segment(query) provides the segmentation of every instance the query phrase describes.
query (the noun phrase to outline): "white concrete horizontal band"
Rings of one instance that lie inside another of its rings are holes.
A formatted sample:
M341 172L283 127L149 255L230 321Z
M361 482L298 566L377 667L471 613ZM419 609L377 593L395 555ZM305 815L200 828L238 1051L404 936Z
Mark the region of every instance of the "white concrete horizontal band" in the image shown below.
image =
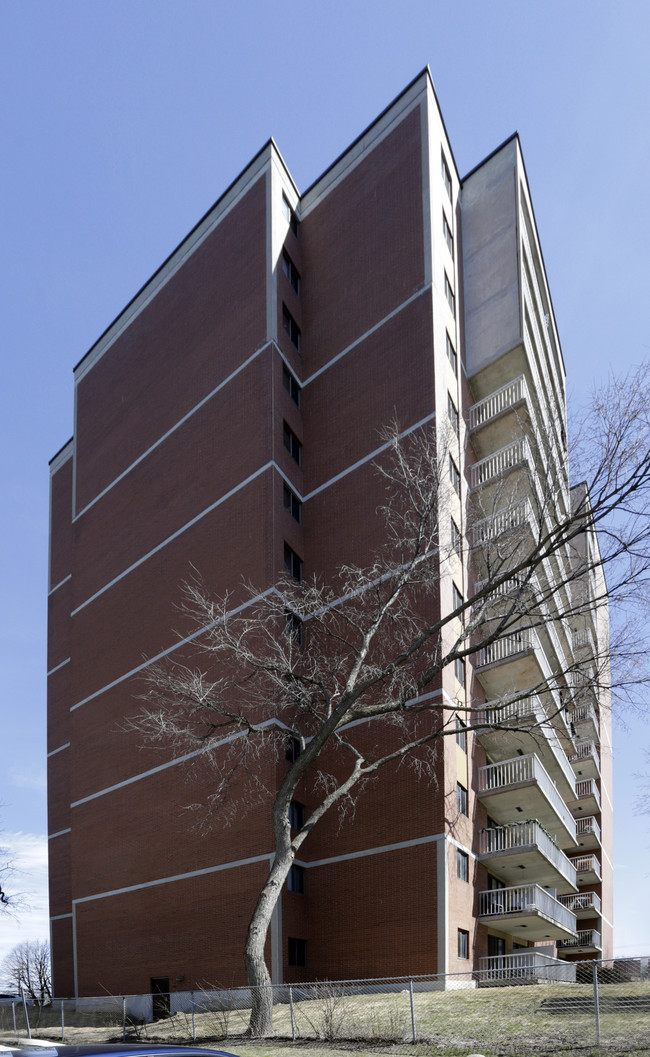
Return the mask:
M244 736L248 732L237 732L211 744L197 749L152 768L97 791L70 804L71 809L150 777L177 765L181 764L202 754L230 743ZM274 726L289 730L286 724L277 719L273 718L256 725L256 729L264 729Z
M53 756L70 747L71 742L67 742L54 749L47 753L47 757L48 759Z
M87 504L73 516L73 522L79 518L104 496L199 410L246 368L263 352L271 347L277 351L290 372L303 388L310 384L333 364L340 360L415 300L431 289L429 284L420 289L335 356L316 372L302 382L274 340L268 340L183 416Z
M47 672L47 677L51 676L54 673L59 670L71 661L71 657L68 657Z
M72 919L73 915L71 911L70 913L63 914L52 916L49 919L51 922L61 920L68 919Z
M198 870L153 880L80 898L73 900L73 907L86 902L127 894L131 892L186 880L237 868L262 862L270 862L273 858L273 853L267 853L262 855L205 868Z
M476 858L475 854L463 845L453 840L448 834L440 833L383 846L380 846L338 856L334 856L318 860L309 861L296 859L295 862L305 868L311 868L324 866L375 855L404 850L408 848L434 843L446 839L465 852L472 858Z
M56 584L49 589L48 593L48 597L51 595L72 578L72 574L69 574L66 576Z
M69 827L58 831L48 836L48 840L52 840L66 834L71 833L71 828Z

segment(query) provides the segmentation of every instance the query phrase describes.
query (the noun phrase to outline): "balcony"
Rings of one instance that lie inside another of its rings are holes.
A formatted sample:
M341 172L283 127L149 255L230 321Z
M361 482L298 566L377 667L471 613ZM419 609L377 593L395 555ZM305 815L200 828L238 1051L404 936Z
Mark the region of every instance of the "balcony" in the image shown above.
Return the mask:
M591 740L580 740L575 743L576 752L569 756L569 760L573 767L577 779L596 778L600 777L600 766L598 749L595 742Z
M591 816L576 818L576 831L579 845L583 850L596 849L601 846L601 832L600 827L595 817Z
M527 877L533 878L538 885L566 892L577 888L576 871L572 862L557 846L537 820L509 824L505 826L481 830L479 836L479 860L485 863L494 874L507 883L521 882L522 871L527 871Z
M582 740L589 740L599 743L599 722L595 710L591 704L586 703L582 703L577 705L569 714L570 725L572 724L578 736Z
M600 932L593 930L579 930L576 938L563 940L558 943L558 948L564 953L592 953L602 949Z
M536 693L513 701L507 699L488 702L477 718L479 723L485 724L485 728L478 731L478 736L494 762L516 756L520 751L526 754L536 754L541 760L548 774L564 798L575 797L575 775L562 746L555 728L547 715L541 700Z
M601 807L600 794L595 780L591 779L581 780L576 782L576 797L575 801L569 801L569 805L572 811L578 814L586 816L600 813Z
M472 491L500 478L509 473L518 466L527 465L531 471L535 472L531 449L527 437L520 437L475 463L469 467L469 484Z
M576 935L577 924L575 916L555 898L537 884L529 884L479 892L479 922L491 926L516 937L520 940L537 941L545 939L573 939Z
M498 823L509 824L521 814L522 821L537 819L547 831L555 836L560 847L575 847L577 843L575 820L538 757L533 753L479 768L479 784L478 795L486 807L489 815Z
M576 894L559 895L558 900L579 919L601 916L601 901L599 896L594 892L580 892Z
M601 869L600 864L596 856L592 854L571 857L571 861L575 868L578 885L591 884L595 884L601 882Z
M537 632L531 628L523 628L503 635L492 643L478 650L475 656L475 668L476 674L489 697L504 697L518 687L534 686L553 676L543 653Z
M490 986L504 982L509 984L516 981L575 982L575 966L571 963L553 958L532 949L513 952L507 955L480 957L477 978L478 986Z
M591 659L597 659L597 650L595 637L592 628L585 627L581 629L573 632L573 641L574 649L580 658L585 657Z

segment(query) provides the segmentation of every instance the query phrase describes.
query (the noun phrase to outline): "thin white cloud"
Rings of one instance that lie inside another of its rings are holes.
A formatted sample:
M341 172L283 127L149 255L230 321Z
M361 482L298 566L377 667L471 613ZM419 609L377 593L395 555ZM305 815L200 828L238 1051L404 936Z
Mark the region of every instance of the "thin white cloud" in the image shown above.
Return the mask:
M47 786L47 775L45 769L39 768L11 772L9 775L9 783L17 788L41 791L45 790Z

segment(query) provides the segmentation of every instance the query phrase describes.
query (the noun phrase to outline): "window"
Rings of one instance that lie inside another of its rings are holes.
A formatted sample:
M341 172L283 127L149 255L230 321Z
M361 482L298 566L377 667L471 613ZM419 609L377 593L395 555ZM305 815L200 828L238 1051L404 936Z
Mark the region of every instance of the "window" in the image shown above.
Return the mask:
M455 583L452 583L452 601L453 609L455 610L459 608L463 605L463 598L461 593L456 586Z
M449 472L452 485L457 495L460 496L460 473L453 459L450 454L449 459Z
M443 209L443 231L446 243L448 247L452 260L454 256L454 244L452 231L445 213Z
M293 612L287 609L285 612L285 631L288 636L293 639L297 645L302 646L303 640L303 627L301 619Z
M454 670L456 678L459 683L461 687L465 687L465 669L464 660L461 658L456 658L454 661Z
M286 276L295 292L299 295L300 291L300 275L289 255L284 250L282 260L282 268L285 275Z
M299 865L293 864L291 867L288 875L287 884L288 891L303 894L305 893L305 869Z
M455 297L451 283L445 271L444 286L445 295L452 313L455 313Z
M284 547L284 563L286 571L299 582L302 580L302 561L293 549L285 542Z
M283 425L283 434L284 446L289 452L296 463L301 467L302 457L302 444L290 428L285 421Z
M461 749L465 752L467 751L467 735L465 723L456 715L456 742Z
M457 376L457 354L448 333L446 335L446 353L455 376Z
M469 932L462 929L458 929L458 938L457 942L458 948L458 957L461 959L469 959Z
M298 738L291 736L286 739L285 757L288 762L293 763L298 759L301 751L301 746Z
M292 343L298 351L300 351L301 345L301 331L293 317L285 305L283 303L283 328L288 334Z
M291 829L298 831L304 826L305 808L303 804L292 799L289 806L289 818Z
M457 804L457 810L458 814L466 816L468 815L467 802L467 789L461 784L457 782L457 792L456 796Z
M301 399L301 389L299 384L287 367L287 366L283 364L283 387L297 406L300 407Z
M296 238L299 236L299 221L285 194L283 193L282 198L283 212L285 217L289 223L290 229Z
M307 963L306 958L306 941L303 939L288 937L288 963L290 967L306 967Z
M457 851L457 878L465 882L469 881L469 855L459 849Z
M451 427L458 438L459 435L459 414L453 399L450 393L448 393L448 416Z
M452 198L452 184L450 171L445 158L444 151L441 154L441 169L444 186L450 199Z
M454 520L451 518L451 545L454 552L460 557L462 553L461 536L460 531Z
M284 508L289 511L294 519L300 524L301 522L301 513L302 503L289 487L284 483Z

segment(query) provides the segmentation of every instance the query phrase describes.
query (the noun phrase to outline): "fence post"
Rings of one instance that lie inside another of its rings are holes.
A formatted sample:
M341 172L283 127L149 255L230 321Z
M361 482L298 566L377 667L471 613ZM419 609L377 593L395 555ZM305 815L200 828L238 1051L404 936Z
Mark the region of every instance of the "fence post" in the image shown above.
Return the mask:
M64 1041L65 1028L64 1017L64 1002L65 1001L61 1000L61 1041Z
M26 1001L23 987L21 985L20 989L22 1000L27 1033L27 1037L31 1040L31 1029L29 1021L29 1018Z
M126 1000L125 996L122 996L122 1017L123 1037L123 1041L127 1040L126 1039Z
M191 993L192 1013L192 1038L195 1043L196 1037L195 1012L194 992L192 989Z
M413 979L410 977L409 984L410 1005L412 1032L412 1041L414 1044L417 1040L416 1026L414 1008L414 1000Z
M594 1003L595 1013L596 1044L599 1048L600 1045L600 1017L599 1004L598 981L597 973L598 965L597 961L594 961L592 970L593 976Z
M296 1033L295 1032L295 1022L294 1015L293 998L292 987L289 987L289 995L290 1013L291 1023L292 1037L292 1041L295 1042Z
M15 1002L12 1001L12 1014L14 1034L16 1035L16 1038L18 1038L16 1019Z

